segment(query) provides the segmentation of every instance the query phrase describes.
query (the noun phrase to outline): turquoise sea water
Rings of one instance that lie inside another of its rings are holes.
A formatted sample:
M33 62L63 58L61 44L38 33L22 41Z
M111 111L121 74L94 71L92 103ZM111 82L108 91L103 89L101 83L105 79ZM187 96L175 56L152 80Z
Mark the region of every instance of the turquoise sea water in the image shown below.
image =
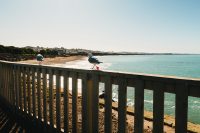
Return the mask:
M196 78L200 78L200 55L131 55L126 56L128 55L124 56L98 56L99 60L103 61L106 66L108 66L103 69L112 70L130 72L144 73L151 74L157 74L174 76L189 77ZM188 120L194 123L199 123L200 125L200 98L197 98L189 97L188 106L189 104L188 115ZM165 114L173 115L174 117L175 109L175 95L173 94L165 93ZM146 110L152 111L153 103L153 99L152 101L153 96L152 91L146 90L145 90L145 110ZM134 89L132 88L128 88L128 104L130 105L134 105ZM117 88L118 87L114 86L113 92L113 98L117 99Z

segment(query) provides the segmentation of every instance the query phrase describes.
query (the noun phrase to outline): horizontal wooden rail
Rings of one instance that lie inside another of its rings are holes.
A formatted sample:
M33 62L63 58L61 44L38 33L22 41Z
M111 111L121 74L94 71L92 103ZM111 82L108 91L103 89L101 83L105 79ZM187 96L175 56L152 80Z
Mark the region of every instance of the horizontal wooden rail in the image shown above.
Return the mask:
M175 122L176 120L175 132L179 133L179 132L183 133L187 132L188 99L188 96L196 97L200 98L200 79L185 78L142 74L118 72L106 71L99 71L65 68L52 66L23 64L0 61L0 96L6 100L13 108L17 108L15 112L19 110L31 117L36 123L36 127L46 127L41 129L42 131L55 130L59 132L85 132L92 133L99 132L100 128L99 121L99 89L100 83L104 83L105 95L104 132L109 133L113 132L112 113L112 101L113 85L118 85L118 132L123 133L127 132L126 115L127 107L126 109L127 101L127 87L135 87L134 132L143 132L144 124L144 89L148 89L153 91L153 132L163 132L164 114L164 92L172 93L176 95ZM78 90L81 90L81 111L79 111L79 101L78 97L79 93ZM78 88L80 82L82 88ZM70 95L70 90L72 90L72 95ZM81 121L81 126L78 125Z

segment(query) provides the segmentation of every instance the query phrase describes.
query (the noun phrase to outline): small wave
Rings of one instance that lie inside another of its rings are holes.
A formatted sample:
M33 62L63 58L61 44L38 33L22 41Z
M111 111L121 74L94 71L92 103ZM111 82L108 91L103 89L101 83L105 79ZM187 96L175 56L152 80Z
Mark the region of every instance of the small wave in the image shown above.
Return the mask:
M193 101L194 104L200 104L200 103L199 99L198 101Z
M190 107L190 108L194 110L199 110L200 108L200 106L195 105Z
M144 100L144 102L153 104L153 100Z
M74 68L85 69L89 69L94 66L88 62L87 58L83 59L85 60L79 60L67 62L64 64L57 64L57 65L67 68ZM105 69L106 69L111 66L111 63L103 63L98 65L100 69L100 70Z
M127 105L130 106L134 106L134 102L127 102Z
M170 107L173 109L176 107L174 106Z

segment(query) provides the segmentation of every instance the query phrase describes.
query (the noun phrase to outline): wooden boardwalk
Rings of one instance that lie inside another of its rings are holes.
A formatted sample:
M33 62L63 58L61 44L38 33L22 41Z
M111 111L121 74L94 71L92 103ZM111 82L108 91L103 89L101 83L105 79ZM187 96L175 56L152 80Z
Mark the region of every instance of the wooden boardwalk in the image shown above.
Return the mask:
M0 109L0 132L5 133L25 133L28 131L24 128L23 128L21 124L20 124L11 116L5 111L1 108Z

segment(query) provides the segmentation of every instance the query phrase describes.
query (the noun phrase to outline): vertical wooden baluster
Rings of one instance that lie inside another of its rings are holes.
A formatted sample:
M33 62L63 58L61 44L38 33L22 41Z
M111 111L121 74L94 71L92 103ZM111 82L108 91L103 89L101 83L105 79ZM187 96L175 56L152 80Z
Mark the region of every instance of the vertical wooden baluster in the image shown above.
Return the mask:
M0 76L1 74L0 79L0 93L2 97L3 95L3 76L4 78L3 71L3 65L2 67L3 64L1 62L0 67Z
M7 74L6 68L6 64L4 67L4 97L6 100L6 92L7 88L6 90L6 84L7 80L6 79L7 77L6 72Z
M13 98L14 90L14 77L13 70L14 70L12 65L10 63L10 100L12 105L14 105L14 96Z
M105 126L104 124L105 129L104 129L106 133L111 133L112 131L112 83L111 78L108 74L105 78L105 123L104 121Z
M93 131L91 132L96 133L100 132L99 131L99 79L98 75L94 74L92 77L93 83L93 97L92 102L93 100L93 106L92 104L93 110L92 108L93 112L93 117L92 115L93 121Z
M118 118L118 132L122 133L126 133L127 132L126 129L126 113L127 109L126 111L127 101L127 84L125 79L124 78L120 78L119 81L119 89L118 93L119 101L119 105L118 109L119 107Z
M41 120L41 75L40 68L37 68L37 95L38 109L38 119Z
M78 96L77 87L77 73L73 72L75 73L72 73L72 126L73 124L72 128L72 132L75 133L77 132L77 94Z
M3 76L4 78L4 73L3 68L4 70L3 65L2 63L1 66L0 70L1 69L0 71L1 73L0 72L1 76L0 75L1 82L0 80L1 84L0 88L1 86L0 90L1 88L0 92L1 90L1 96L3 96L3 91L4 89L3 84L4 86L3 82L4 84L4 80Z
M7 67L7 84L6 82L7 90L7 95L6 93L7 97L7 101L9 101L9 73L8 64Z
M31 85L30 80L30 68L27 68L27 85L28 99L28 112L30 116L31 114L31 94L30 89Z
M60 132L61 131L60 116L60 94L61 88L60 81L61 83L60 75L59 71L56 71L56 123L57 131Z
M5 65L4 63L3 70L4 68L3 75L3 96L5 99L6 93L5 95L6 91L6 85L5 87L6 83L6 72Z
M8 92L9 90L8 94L9 98L9 102L12 106L12 83L13 85L11 74L11 65L9 65L8 68L8 77L9 75L8 82L9 85Z
M163 129L164 121L164 87L163 83L154 83L153 94L153 132L156 133L160 133L164 131Z
M134 132L137 133L142 133L143 131L144 122L143 124L144 117L144 82L142 80L138 79L136 79L135 82L135 110L134 125Z
M18 79L19 71L17 66L15 66L15 87L16 93L15 91L16 101L16 107L19 108L19 80Z
M12 103L13 107L17 107L16 106L16 80L15 82L16 69L15 65L12 65L11 70L11 77L12 89L11 93ZM15 108L13 108L13 109L14 109Z
M27 114L27 102L26 97L27 99L26 93L27 95L26 90L26 80L27 82L26 77L26 69L24 66L23 71L23 92L24 106L24 110Z
M68 107L69 103L69 96L68 98L69 92L69 81L68 72L65 72L64 75L64 132L68 133L69 131L69 122L68 117L69 113L68 109L69 111L69 105Z
M2 70L2 63L0 63L0 94L2 97L2 91L3 87L2 89L2 84L3 78L2 80L3 75Z
M7 64L5 70L6 70L5 83L5 90L6 88L5 92L5 96L7 101L8 99L8 71Z
M19 68L19 76L18 74L19 78L18 76L19 86L19 105L21 110L23 110L22 103L22 70L20 69L22 69L19 65L18 70Z
M0 94L2 97L2 80L3 82L2 77L3 77L2 70L2 63L0 63Z
M7 89L8 93L8 102L11 103L10 94L11 89L10 76L10 65L7 66L8 72L8 81L7 83L8 87L8 91Z
M11 83L11 102L13 106L12 106L13 108L16 104L15 101L16 103L16 99L14 93L15 95L15 87L14 89L15 85L15 78L14 80L15 73L15 69L13 63L11 66L11 71L10 69L11 73L10 71L11 75L10 73L11 79L10 77Z
M2 90L2 96L5 97L5 66L3 64L3 69L2 74L3 72L2 80L3 78L2 85L3 83L2 88L3 92Z
M3 63L2 66L2 76L3 74L2 79L2 96L4 97L5 83L5 67Z
M2 68L1 73L2 71L1 83L2 91L1 92L3 98L4 96L4 76L5 78L4 74L5 70L4 72L4 65L2 63L1 70Z
M6 92L7 88L6 87L7 77L6 73L7 75L6 64L4 67L4 96L5 100L7 97L6 96Z
M8 101L10 104L10 72L9 65L7 65L7 93Z
M14 96L13 98L14 91L14 87L13 89L14 85L14 81L13 78L14 80L13 70L14 70L11 64L10 65L10 69L9 67L10 71L9 69L10 73L9 71L10 75L9 73L10 77L9 80L10 80L9 84L10 82L10 102L13 106L14 102L14 98L13 100Z
M13 107L16 107L16 95L15 95L16 94L16 85L15 84L17 83L15 82L15 73L16 71L15 71L15 65L13 63L11 67L11 83L12 83L11 98L12 99L12 105L13 105ZM13 109L14 109L14 108Z
M176 95L176 100L175 117L175 132L178 133L187 133L187 122L188 114L187 116L188 112L188 88L186 83L179 83L181 84L177 84L175 89Z
M164 123L164 90L163 92L164 88L164 85L161 83L154 83L153 94L153 133L160 133L164 131L163 129Z
M92 91L93 86L93 82L91 78L92 77L88 77L91 76L86 74L87 73L82 73L82 132L92 133L93 129L92 131L93 124L92 121L92 101L93 103L92 99L93 89Z
M3 72L2 70L3 76L2 77L3 81L2 84L3 82L2 88L3 92L2 90L2 95L5 99L5 65L3 63Z
M7 86L7 65L5 65L5 97L7 101L7 89L8 91Z
M36 90L35 83L35 68L32 68L32 103L33 113L33 117L36 118L36 102L35 101L36 99L35 96L36 98L35 94L36 96L35 91Z
M8 65L6 65L7 72L6 70L7 73L6 74L6 93L7 101L9 101L9 74Z
M88 127L87 111L87 106L86 108L87 102L87 74L86 73L82 73L82 78L81 76L82 80L82 133L84 133L88 131L89 130Z
M47 83L47 79L46 75L47 77L46 73L46 69L44 69L42 70L43 74L43 113L44 119L44 123L47 124L47 110L46 106L47 108L46 104L47 100L46 102L46 93Z
M54 107L53 100L53 73L52 69L49 69L49 110L50 120L50 124L53 129L54 125L54 119L53 118L54 114L53 109L54 108L53 105Z
M3 75L4 75L3 78L3 97L6 98L6 74L5 63L3 67L4 68Z

